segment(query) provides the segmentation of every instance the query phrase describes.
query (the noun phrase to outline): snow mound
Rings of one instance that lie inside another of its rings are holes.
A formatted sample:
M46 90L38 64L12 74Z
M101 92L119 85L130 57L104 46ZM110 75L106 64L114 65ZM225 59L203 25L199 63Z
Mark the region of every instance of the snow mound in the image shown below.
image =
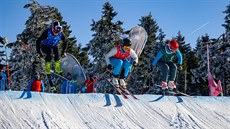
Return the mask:
M119 95L105 94L57 94L16 91L2 91L0 99L0 128L7 128L16 129L21 128L25 129L30 128L70 128L74 129L79 128L96 128L100 129L119 128L130 128L135 129L142 128L146 128L150 129L155 128L167 129L172 128L226 128L230 127L230 97L182 97L154 95L136 95L140 100L135 100L130 95L128 100Z

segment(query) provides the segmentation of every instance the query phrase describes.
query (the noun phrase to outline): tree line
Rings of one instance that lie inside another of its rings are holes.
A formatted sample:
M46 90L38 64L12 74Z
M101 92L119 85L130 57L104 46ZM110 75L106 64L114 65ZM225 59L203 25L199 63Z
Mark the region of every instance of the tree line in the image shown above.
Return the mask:
M41 5L34 0L30 0L32 1L24 6L24 8L29 10L31 14L25 24L25 28L22 33L17 35L17 39L26 43L31 49L29 50L19 42L15 42L11 47L12 51L10 56L11 78L11 86L16 90L22 90L27 87L27 83L30 79L34 71L40 71L43 75L46 84L48 84L44 74L44 61L36 58L36 50L35 48L37 39L46 28L49 27L52 21L60 21L63 27L63 32L66 35L68 44L67 52L73 54L78 60L85 70L87 74L93 74L97 77L104 72L106 68L106 64L103 56L116 44L120 42L123 37L127 36L129 30L122 29L123 22L119 20L115 21L113 20L118 14L109 2L105 2L102 7L102 14L99 20L92 20L91 29L93 33L92 38L83 48L75 36L71 37L70 25L64 20L57 8L47 5ZM230 94L230 51L230 3L223 12L227 15L224 17L225 21L222 25L225 29L225 33L219 36L221 37L210 38L208 34L204 34L197 38L196 46L193 50L189 43L184 42L186 37L179 30L176 36L171 38L178 40L180 50L182 53L184 58L183 63L183 70L178 72L176 82L178 90L193 95L208 95L207 64L206 44L210 44L210 56L211 72L216 80L221 80L223 86L224 94L226 96ZM166 34L164 32L157 23L150 12L148 15L140 17L138 25L144 27L148 35L148 39L144 49L139 58L138 66L133 69L130 80L127 87L135 94L154 93L158 92L155 84L160 84L160 70L156 67L154 71L150 74L148 70L152 61L156 55L159 49L164 44ZM97 83L99 84L98 91L105 93L111 93L115 90L104 80L110 76L107 74L100 79Z

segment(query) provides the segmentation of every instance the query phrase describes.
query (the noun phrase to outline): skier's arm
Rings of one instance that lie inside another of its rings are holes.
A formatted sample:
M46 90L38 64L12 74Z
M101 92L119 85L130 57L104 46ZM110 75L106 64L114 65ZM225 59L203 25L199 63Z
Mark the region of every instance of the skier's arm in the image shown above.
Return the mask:
M159 60L163 55L161 51L159 51L156 56L152 63L152 66L155 66Z
M176 52L176 55L178 59L178 64L182 65L183 58L181 53L178 49Z
M108 66L110 63L110 62L109 58L113 56L117 53L117 48L115 47L109 51L105 56L105 60Z
M137 63L138 63L138 57L134 50L132 49L130 49L130 55L133 60Z
M38 54L41 54L40 45L41 47L41 42L48 37L48 32L46 29L38 39L37 38L36 45L36 50Z
M66 53L67 48L68 44L67 43L66 37L63 32L62 35L61 40L63 41L63 45L62 54L65 53Z

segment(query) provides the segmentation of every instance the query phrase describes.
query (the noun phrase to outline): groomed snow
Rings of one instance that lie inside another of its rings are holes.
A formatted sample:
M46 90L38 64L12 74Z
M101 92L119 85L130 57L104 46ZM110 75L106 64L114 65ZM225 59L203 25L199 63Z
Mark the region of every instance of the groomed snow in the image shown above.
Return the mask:
M0 94L0 117L1 121L0 128L2 129L6 128L11 129L28 129L35 128L48 129L59 128L66 129L70 128L72 129L85 128L110 129L114 128L119 129L119 128L142 129L168 129L173 128L218 129L226 129L230 127L230 97L182 97L154 95L136 95L140 100L135 100L129 96L129 99L123 99L121 95L103 94L61 94L41 93L17 91L2 91Z

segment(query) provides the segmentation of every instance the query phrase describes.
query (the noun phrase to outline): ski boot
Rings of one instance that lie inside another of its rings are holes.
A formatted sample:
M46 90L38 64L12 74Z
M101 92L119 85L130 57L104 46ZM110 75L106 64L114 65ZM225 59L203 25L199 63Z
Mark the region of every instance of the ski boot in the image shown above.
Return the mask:
M118 80L116 76L113 76L112 80L112 84L114 84L118 89L119 85Z
M128 88L126 87L126 83L124 79L119 79L120 85L123 89L124 89Z
M168 84L169 90L175 92L177 92L175 83L173 82L175 81L169 81Z
M162 90L162 95L165 95L166 91L167 93L168 88L167 83L163 81L162 82L161 86Z

